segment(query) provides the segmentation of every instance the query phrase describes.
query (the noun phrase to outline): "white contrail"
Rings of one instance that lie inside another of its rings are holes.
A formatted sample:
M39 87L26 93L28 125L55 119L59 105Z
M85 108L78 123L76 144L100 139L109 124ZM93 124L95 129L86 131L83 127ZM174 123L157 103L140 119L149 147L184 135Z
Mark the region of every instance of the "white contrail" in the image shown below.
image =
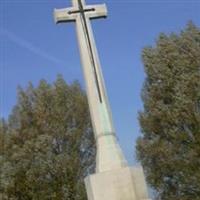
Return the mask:
M44 51L34 45L28 41L27 41L13 33L5 29L0 29L0 35L6 36L8 39L20 46L28 50L36 55L37 55L43 58L55 63L56 64L63 64L65 63L61 60L55 57L50 55Z

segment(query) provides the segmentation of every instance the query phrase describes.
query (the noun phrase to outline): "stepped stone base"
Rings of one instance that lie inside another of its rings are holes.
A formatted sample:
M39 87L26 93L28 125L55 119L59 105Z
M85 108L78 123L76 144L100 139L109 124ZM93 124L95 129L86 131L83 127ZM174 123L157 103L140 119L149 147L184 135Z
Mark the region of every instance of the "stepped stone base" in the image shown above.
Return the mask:
M91 175L85 178L86 190L87 190L88 200L151 200L148 198L148 194L142 167L125 167L117 170L109 171L108 171Z

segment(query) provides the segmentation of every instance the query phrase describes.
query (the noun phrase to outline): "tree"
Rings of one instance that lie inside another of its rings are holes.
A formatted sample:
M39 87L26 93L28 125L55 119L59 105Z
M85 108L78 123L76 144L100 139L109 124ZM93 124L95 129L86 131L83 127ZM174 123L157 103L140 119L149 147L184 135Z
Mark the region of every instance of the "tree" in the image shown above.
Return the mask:
M152 188L157 192L157 199L166 200L200 200L200 29L190 22L186 28L178 34L173 33L169 35L161 34L158 39L155 47L150 47L144 48L142 56L146 73L146 79L143 90L142 97L144 105L144 110L139 114L139 119L141 127L142 135L137 142L137 154L146 172L147 180Z
M53 85L48 84L45 80L41 80L39 86L35 89L31 83L26 90L19 88L18 93L18 102L9 118L7 131L0 132L0 139L5 137L4 142L4 150L0 152L1 162L1 167L0 192L4 199L23 200L85 200L86 196L83 179L87 174L93 171L94 167L95 145L90 120L86 96L77 81L68 86L61 76L59 76Z

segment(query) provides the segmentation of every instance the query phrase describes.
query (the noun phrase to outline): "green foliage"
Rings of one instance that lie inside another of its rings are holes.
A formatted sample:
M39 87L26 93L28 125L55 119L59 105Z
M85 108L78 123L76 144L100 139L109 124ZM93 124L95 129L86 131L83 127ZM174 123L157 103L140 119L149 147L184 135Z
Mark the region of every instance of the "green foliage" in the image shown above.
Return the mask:
M18 103L14 108L7 125L4 121L1 122L0 131L0 140L1 144L0 155L0 194L3 200L87 200L83 180L88 173L93 171L94 165L95 148L93 135L91 127L87 101L85 94L77 82L68 86L60 75L55 82L52 86L44 80L40 81L40 85L36 88L30 83L26 90L19 88L18 93Z
M200 29L191 23L179 34L173 34L169 35L161 34L158 39L155 47L148 47L143 50L143 60L147 77L144 85L143 92L144 111L140 113L139 119L141 124L142 136L138 139L137 146L137 151L138 157L144 167L147 176L147 180L151 186L157 193L158 199L165 200L200 200Z

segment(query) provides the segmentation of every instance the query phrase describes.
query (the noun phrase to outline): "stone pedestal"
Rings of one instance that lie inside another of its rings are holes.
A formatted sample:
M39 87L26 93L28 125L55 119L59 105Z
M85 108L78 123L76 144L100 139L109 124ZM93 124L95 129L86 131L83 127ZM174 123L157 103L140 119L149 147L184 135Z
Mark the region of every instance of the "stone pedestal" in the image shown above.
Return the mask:
M125 167L120 169L109 171L104 172L91 175L85 178L86 190L87 190L88 200L149 200L148 195L147 189L143 172L142 167Z

